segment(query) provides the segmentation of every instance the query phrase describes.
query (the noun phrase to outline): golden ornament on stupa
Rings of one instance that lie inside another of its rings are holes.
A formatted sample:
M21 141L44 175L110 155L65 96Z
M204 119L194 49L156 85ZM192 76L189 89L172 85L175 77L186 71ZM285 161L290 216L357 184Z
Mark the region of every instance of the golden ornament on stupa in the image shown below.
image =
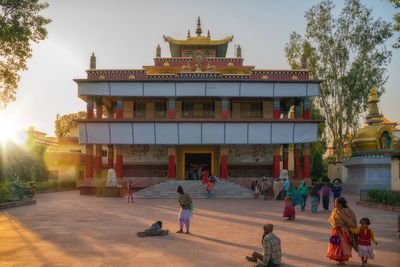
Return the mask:
M394 148L393 143L393 135L391 127L385 125L381 125L383 115L379 114L379 111L377 103L379 102L379 97L376 88L371 88L369 98L368 100L369 104L369 113L366 117L366 124L369 124L365 127L360 129L357 133L353 141L356 150L356 154L366 154L371 155L378 154L382 154L382 152L390 151Z

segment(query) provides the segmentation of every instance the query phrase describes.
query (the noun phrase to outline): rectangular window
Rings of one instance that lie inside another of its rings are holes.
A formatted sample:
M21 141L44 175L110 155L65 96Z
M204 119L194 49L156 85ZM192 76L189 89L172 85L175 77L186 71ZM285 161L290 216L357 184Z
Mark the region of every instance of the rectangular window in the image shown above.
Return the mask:
M215 107L214 102L183 102L182 107L182 113L183 117L214 117L215 109Z
M261 118L262 116L262 102L248 102L246 103L241 103L241 117L246 118Z
M136 117L140 117L144 118L145 117L146 109L146 103L144 102L135 102L134 105L134 116Z
M107 150L102 150L102 157L107 157Z
M166 102L155 102L155 117L166 117L167 114L166 109Z

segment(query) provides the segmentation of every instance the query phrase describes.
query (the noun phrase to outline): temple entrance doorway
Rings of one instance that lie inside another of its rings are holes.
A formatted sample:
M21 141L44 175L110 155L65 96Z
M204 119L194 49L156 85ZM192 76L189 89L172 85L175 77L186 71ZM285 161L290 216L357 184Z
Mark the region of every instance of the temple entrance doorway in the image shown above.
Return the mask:
M213 154L211 153L205 152L201 152L191 153L188 152L184 153L184 179L187 180L201 180L202 174L203 171L206 170L210 173L212 170L212 158Z

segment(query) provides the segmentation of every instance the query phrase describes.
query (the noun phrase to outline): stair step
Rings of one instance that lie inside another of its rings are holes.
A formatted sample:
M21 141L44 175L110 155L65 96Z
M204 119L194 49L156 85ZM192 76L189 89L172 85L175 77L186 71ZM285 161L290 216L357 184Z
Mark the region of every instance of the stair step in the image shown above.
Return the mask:
M166 181L152 186L135 193L135 198L176 198L177 194L176 189L178 185L182 186L185 192L189 193L192 198L207 198L207 193L205 185L203 184L201 180L189 180L181 181L174 180L170 181ZM222 181L219 183L215 184L212 194L212 198L252 198L251 190L240 185L227 181Z

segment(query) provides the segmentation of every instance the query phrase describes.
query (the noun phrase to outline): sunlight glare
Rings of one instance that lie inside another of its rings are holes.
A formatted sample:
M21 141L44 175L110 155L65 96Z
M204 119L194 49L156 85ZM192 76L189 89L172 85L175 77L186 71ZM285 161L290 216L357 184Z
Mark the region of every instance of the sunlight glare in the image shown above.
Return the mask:
M0 111L0 141L3 145L9 141L13 142L20 145L25 143L27 140L27 133L21 128L16 124L14 119L7 115L5 111Z

